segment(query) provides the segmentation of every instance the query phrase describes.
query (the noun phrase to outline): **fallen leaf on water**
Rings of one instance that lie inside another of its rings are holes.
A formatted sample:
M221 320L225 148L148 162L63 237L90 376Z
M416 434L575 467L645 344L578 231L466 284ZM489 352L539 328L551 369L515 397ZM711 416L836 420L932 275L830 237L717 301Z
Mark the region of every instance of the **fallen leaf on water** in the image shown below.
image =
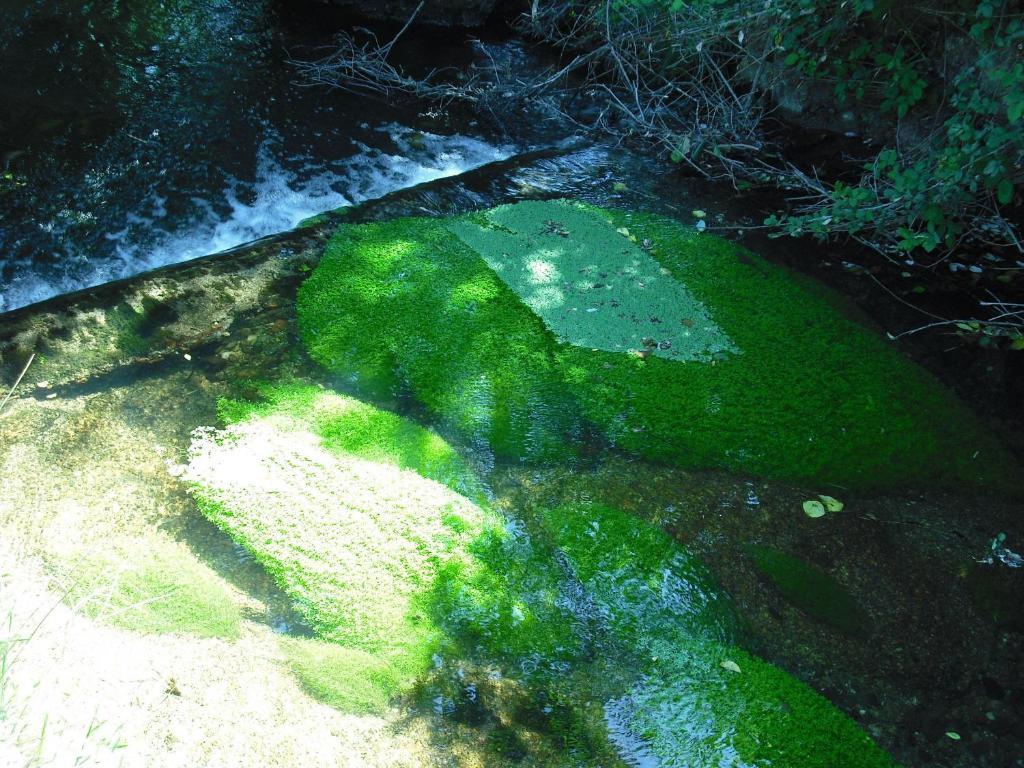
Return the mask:
M819 498L828 512L841 512L844 508L844 503L830 496L819 494L818 498Z
M731 660L725 660L720 663L721 667L732 672L740 674L741 670L737 663Z
M824 516L826 511L824 506L821 501L815 500L808 500L803 503L803 510L808 517L813 518L819 518Z
M945 735L949 738L955 741L961 740L961 735L954 731L948 731Z

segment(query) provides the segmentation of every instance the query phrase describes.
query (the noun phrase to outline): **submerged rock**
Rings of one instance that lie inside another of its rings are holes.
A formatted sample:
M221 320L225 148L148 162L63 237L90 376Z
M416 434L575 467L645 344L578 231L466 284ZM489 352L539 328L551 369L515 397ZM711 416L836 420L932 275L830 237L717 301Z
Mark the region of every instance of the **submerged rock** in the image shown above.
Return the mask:
M408 389L431 410L470 439L483 441L500 454L555 458L570 452L564 437L578 429L581 418L578 404L566 387L554 355L554 345L541 320L524 306L487 264L450 233L443 220L401 219L389 223L340 228L329 244L319 267L301 288L298 301L302 335L313 357L362 393L387 399Z
M830 575L794 556L770 547L759 545L748 545L747 550L758 570L775 585L788 601L812 617L848 634L861 634L867 631L868 619L864 612L845 588Z
M385 411L315 387L297 385L265 389L266 403L222 402L220 415L231 423L222 430L200 430L193 439L187 476L202 512L253 555L266 568L295 603L304 620L329 647L310 641L288 641L284 647L292 666L311 692L348 711L378 711L429 671L445 648L482 646L498 657L565 654L573 648L572 627L558 622L558 582L541 563L528 538L477 503L450 489L456 488L484 503L483 490L454 450L436 434Z
M619 510L596 505L560 506L525 524L492 513L466 465L439 436L385 411L313 386L290 385L264 389L265 402L223 401L219 410L228 427L195 433L187 475L202 511L264 565L294 602L317 639L283 639L288 663L310 693L344 711L379 711L433 677L440 680L435 707L484 723L492 706L506 711L515 700L556 702L562 726L573 729L592 757L638 744L665 765L711 766L785 761L806 766L837 765L836 757L856 748L858 766L888 765L888 759L849 721L817 694L763 661L735 647L732 611L699 565L661 531ZM457 670L456 688L444 694L444 668ZM603 723L585 702L605 701ZM502 677L509 681L502 692L482 694ZM479 505L436 480L476 495ZM481 678L466 670L495 670Z
M700 567L663 532L625 513L598 504L557 509L546 514L547 527L602 616L610 637L604 645L632 658L638 677L628 692L605 703L606 720L612 740L636 763L690 768L775 765L830 768L837 766L890 766L894 763L860 728L813 690L775 667L735 646L729 609Z
M158 533L142 539L129 539L107 542L105 547L68 554L57 560L56 569L66 576L65 602L82 610L84 614L103 622L142 633L182 633L205 637L239 638L242 617L238 605L218 574L200 561L182 544L169 540Z
M933 484L1009 488L1018 469L1010 456L959 401L932 377L845 314L841 298L720 238L697 234L674 221L654 215L610 211L564 201L520 203L449 220L403 219L383 224L340 227L299 296L300 326L312 357L362 391L380 396L408 392L468 438L486 442L499 454L528 459L569 455L572 438L595 426L615 445L657 460L688 467L715 467L785 479L822 480L863 488Z
M290 407L255 410L222 430L196 433L187 474L202 512L259 560L296 604L303 618L319 637L346 648L345 668L366 691L362 701L353 703L354 709L371 708L407 685L429 667L439 644L439 631L420 595L450 560L465 557L465 546L483 527L486 515L478 506L439 483L397 465L430 463L446 475L454 463L439 438L409 424L403 438L418 429L417 442L430 447L410 459L408 440L376 446L390 461L372 461L358 455L368 433L383 436L395 431L394 417L343 397L324 394L315 402L299 389L299 398L282 398ZM297 649L296 664L306 668L308 655ZM336 668L337 653L323 660Z

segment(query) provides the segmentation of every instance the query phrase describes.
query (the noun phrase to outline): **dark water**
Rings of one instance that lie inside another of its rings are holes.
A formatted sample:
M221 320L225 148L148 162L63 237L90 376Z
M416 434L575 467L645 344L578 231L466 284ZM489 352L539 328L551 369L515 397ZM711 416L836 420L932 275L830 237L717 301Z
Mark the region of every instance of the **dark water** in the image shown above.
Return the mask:
M289 56L312 55L315 46L327 44L341 18L294 3L254 2L246 3L130 0L118 3L31 2L0 6L0 266L0 312L63 293L224 249L273 232L289 229L310 215L505 157L514 150L507 142L459 134L444 115L419 116L415 110L384 106L366 97L295 86ZM454 64L482 55L460 35L446 36L443 49Z

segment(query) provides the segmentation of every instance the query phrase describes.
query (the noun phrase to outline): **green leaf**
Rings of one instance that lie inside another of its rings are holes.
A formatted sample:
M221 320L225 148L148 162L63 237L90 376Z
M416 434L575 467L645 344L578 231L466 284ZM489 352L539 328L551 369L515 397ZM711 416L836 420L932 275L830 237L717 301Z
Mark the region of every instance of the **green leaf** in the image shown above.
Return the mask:
M843 502L840 501L831 496L819 494L819 498L827 511L830 512L839 512L843 510L844 506Z
M996 190L997 200L1002 205L1007 205L1012 201L1014 194L1014 188L1012 183L1008 179L1004 179L999 182Z
M803 510L808 517L813 518L819 518L824 516L826 512L825 507L821 501L815 500L808 500L803 503Z

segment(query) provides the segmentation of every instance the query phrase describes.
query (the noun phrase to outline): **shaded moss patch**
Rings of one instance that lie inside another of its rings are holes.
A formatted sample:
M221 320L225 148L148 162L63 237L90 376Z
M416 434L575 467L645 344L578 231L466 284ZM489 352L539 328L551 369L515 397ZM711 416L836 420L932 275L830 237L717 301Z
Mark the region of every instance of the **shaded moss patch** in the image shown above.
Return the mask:
M892 761L860 728L809 687L762 660L734 646L728 612L715 599L713 589L696 564L662 532L618 510L597 505L580 505L547 512L545 522L566 555L617 643L619 653L631 655L640 675L627 694L606 702L605 712L610 734L623 751L635 758L655 756L659 764L700 768L725 765L796 765L812 768L892 766Z
M859 727L808 686L775 667L738 648L679 642L672 653L652 664L645 681L634 688L630 695L614 703L629 719L629 726L646 740L663 765L682 766L761 765L798 766L802 768L884 768L895 764ZM722 664L738 667L738 673Z
M762 545L747 545L747 551L758 570L774 584L789 602L814 618L851 635L859 635L868 631L869 619L847 590L834 578L820 569L788 553Z

